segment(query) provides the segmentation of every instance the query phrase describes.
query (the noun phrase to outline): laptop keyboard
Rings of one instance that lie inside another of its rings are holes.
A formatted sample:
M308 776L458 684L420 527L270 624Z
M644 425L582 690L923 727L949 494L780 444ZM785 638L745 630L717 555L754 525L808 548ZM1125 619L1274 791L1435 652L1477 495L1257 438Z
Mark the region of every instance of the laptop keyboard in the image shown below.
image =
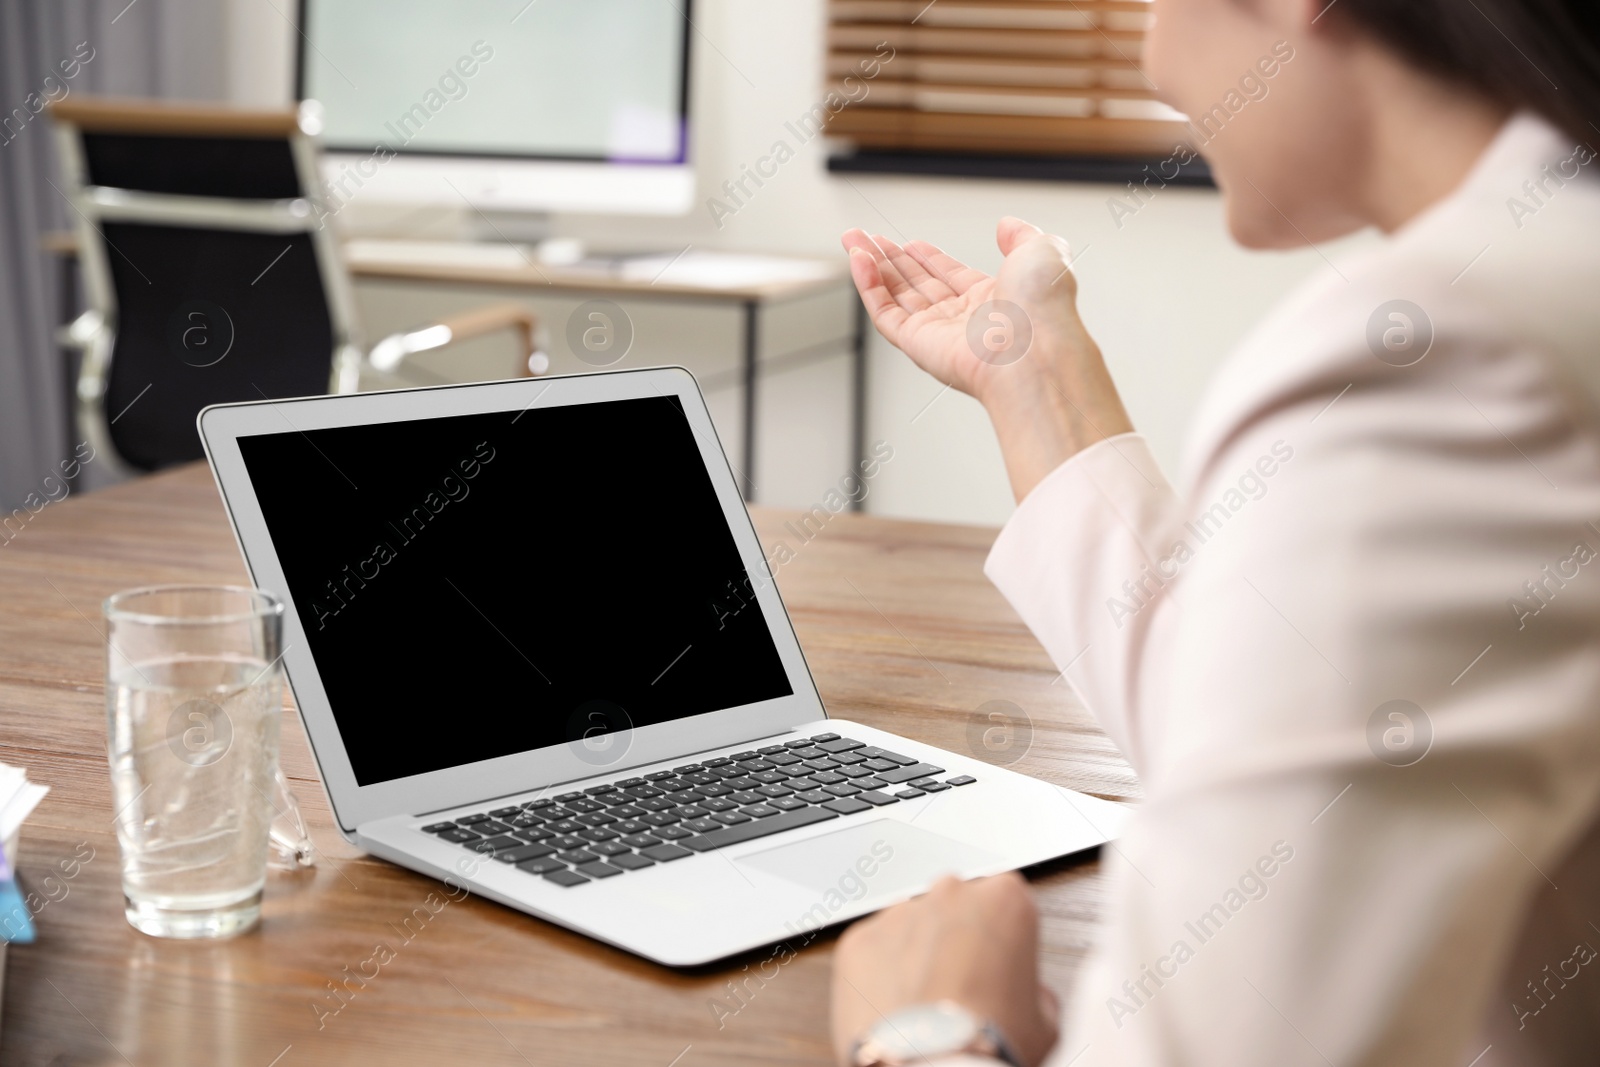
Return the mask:
M426 832L565 887L575 887L701 853L973 783L967 774L939 780L945 769L829 732L811 737L732 754L595 787L477 813L423 827Z

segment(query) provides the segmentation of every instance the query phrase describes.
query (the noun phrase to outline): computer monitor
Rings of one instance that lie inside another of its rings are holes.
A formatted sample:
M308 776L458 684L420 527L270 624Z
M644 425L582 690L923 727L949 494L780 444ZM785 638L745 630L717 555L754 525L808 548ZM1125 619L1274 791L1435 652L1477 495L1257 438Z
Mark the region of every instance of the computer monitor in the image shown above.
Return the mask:
M682 214L693 205L694 181L688 153L689 0L301 0L297 78L298 96L320 104L329 212L352 202L465 203L484 211Z

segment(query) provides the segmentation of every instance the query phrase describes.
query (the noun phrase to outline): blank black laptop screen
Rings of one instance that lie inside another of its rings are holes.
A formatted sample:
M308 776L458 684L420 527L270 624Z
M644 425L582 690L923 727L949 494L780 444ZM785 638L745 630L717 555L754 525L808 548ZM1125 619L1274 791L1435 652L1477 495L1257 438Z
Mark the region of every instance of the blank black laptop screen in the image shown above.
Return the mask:
M399 422L241 437L240 449L358 782L363 786L703 713L791 695L792 688L760 608L751 600L744 567L688 423L675 396Z

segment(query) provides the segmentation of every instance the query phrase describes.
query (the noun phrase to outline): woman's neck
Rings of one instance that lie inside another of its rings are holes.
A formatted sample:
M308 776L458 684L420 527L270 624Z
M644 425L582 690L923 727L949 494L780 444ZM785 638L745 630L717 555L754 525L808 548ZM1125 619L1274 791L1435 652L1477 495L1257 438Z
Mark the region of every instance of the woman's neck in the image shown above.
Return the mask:
M1360 213L1386 233L1393 232L1457 189L1502 129L1510 114L1509 109L1455 85L1447 85L1390 57L1375 57L1365 81L1371 102L1366 165L1356 191Z

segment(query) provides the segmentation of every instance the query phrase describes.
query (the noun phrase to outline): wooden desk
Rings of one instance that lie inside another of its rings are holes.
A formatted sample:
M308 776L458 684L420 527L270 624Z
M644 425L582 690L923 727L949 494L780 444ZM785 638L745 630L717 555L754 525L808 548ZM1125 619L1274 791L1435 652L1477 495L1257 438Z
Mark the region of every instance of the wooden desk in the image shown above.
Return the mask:
M123 918L106 753L100 601L116 589L154 582L241 582L245 573L208 471L197 465L46 507L0 553L0 760L22 766L53 790L24 830L19 867L25 886L43 896L60 860L94 853L72 879L52 882L33 946L11 946L0 1028L0 1063L293 1067L313 1063L679 1065L821 1064L827 1062L827 996L833 939L823 937L778 969L767 950L691 973L665 969L475 897L447 905L408 942L395 929L439 884L358 853L336 835L298 720L285 715L282 758L322 856L314 872L270 874L262 926L236 940L208 943L164 942L136 933ZM1060 682L1045 655L980 572L993 530L839 515L803 546L781 526L789 513L756 509L763 541L785 540L797 553L778 580L830 712L962 751L974 709L989 699L1010 699L1032 716L1033 743L1014 768L1097 795L1125 799L1138 791L1129 769ZM1065 993L1102 907L1103 889L1095 860L1068 860L1038 873L1046 978ZM382 942L396 955L338 1014L318 1020L331 982L357 970ZM749 989L743 1006L728 993L734 979Z

